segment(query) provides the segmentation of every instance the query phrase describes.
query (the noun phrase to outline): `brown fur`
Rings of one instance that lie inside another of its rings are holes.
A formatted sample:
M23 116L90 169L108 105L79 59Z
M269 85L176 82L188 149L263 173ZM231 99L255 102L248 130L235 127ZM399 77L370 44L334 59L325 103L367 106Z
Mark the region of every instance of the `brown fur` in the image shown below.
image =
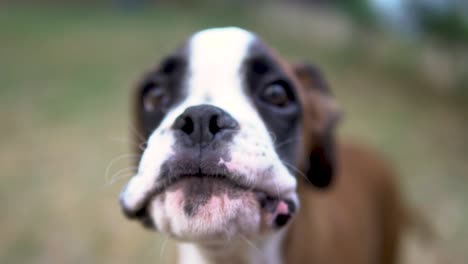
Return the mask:
M326 137L333 137L335 123L340 115L339 110L323 78L316 68L310 65L300 65L288 70L297 77L296 82L304 110L304 142L302 150L298 150L303 160L299 161L304 172L307 161L306 157L318 147L325 148L333 148L334 158L334 174L331 186L323 190L313 188L305 176L298 175L298 191L301 204L301 208L289 228L287 237L283 244L284 248L285 263L327 263L332 264L351 263L375 263L388 264L396 262L400 233L404 218L400 198L397 180L389 165L376 153L361 145L342 142L329 144L324 146L320 139Z
M283 245L286 263L328 263L332 264L351 263L381 263L385 264L394 263L396 259L401 218L399 195L394 175L385 163L374 153L358 145L344 144L339 144L337 153L338 169L334 183L329 190L315 190L304 180L300 180L299 189L301 208L291 224L287 238Z

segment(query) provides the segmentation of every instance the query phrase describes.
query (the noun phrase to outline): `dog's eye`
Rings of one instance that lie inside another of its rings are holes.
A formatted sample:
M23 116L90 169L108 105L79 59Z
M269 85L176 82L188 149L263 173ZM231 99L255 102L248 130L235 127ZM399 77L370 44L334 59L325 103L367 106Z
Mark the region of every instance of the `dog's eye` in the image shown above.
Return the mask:
M290 102L291 101L290 96L288 93L286 85L282 83L273 83L265 87L261 96L263 100L269 103L278 107L287 107Z
M143 95L143 105L145 110L149 112L156 110L156 109L164 107L167 103L167 97L165 92L163 88L160 86L154 83L149 83L151 84L147 84L144 90Z

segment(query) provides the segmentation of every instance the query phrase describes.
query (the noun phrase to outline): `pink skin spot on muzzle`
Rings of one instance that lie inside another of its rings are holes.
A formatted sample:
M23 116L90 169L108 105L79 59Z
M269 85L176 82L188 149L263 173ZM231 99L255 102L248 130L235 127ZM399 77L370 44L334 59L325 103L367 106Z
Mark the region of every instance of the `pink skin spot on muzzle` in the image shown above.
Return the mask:
M267 226L275 228L280 228L284 226L288 223L295 211L295 207L292 202L286 200L266 198L262 206L266 212L265 218Z

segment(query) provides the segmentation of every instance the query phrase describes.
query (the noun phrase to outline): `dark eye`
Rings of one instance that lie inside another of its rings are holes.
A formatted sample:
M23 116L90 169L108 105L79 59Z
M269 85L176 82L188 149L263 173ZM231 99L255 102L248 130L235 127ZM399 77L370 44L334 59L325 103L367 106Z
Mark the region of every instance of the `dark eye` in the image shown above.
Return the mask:
M288 90L285 84L281 83L274 83L267 85L263 92L261 96L263 100L269 103L278 107L284 107L288 106L291 101L290 95L288 94Z
M153 83L148 83L143 90L143 104L145 111L151 112L157 109L161 109L164 108L167 103L167 97L165 92L163 88L157 84Z

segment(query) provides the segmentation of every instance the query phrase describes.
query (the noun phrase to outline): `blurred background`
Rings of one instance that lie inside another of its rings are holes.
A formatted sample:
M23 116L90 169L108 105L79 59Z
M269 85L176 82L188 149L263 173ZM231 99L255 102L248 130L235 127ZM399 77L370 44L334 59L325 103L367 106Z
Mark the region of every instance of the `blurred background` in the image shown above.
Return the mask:
M168 251L167 240L144 230L136 223L127 221L120 212L117 195L134 170L129 138L134 131L129 122L129 98L131 85L150 67L193 32L209 27L239 26L256 32L291 61L312 61L322 68L346 114L340 130L342 137L369 143L379 149L392 160L400 173L403 192L414 208L422 212L434 230L437 239L429 241L409 233L401 263L466 263L468 253L468 2L461 0L333 0L257 1L238 0L210 1L169 0L59 1L0 1L0 207L0 263L157 263Z

